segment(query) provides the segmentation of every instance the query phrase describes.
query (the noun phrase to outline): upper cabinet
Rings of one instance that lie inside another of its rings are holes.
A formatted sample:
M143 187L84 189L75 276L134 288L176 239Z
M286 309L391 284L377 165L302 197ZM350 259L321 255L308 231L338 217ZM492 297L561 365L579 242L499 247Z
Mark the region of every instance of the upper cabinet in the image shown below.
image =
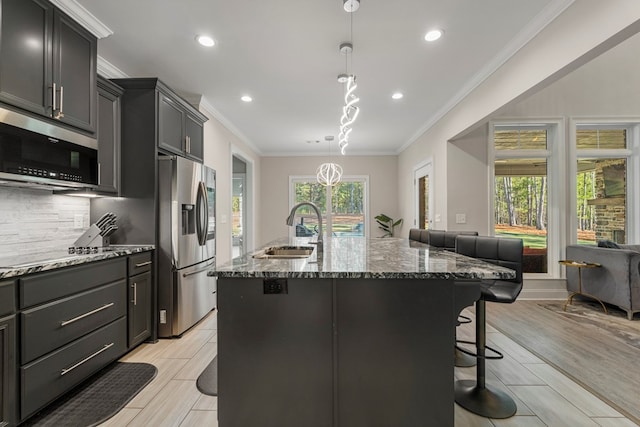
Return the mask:
M195 114L192 109L185 106L185 102L170 94L159 92L159 139L158 143L159 147L175 154L201 161L203 160L203 121L199 113Z
M120 116L121 112L120 99L123 89L106 79L98 77L98 114L97 131L98 153L98 184L102 192L107 192L118 194L119 190L120 176L120 142L121 138L120 129Z
M93 134L96 128L96 83L97 39L79 24L45 0L1 0L0 49L0 101Z
M157 147L160 151L185 157L199 162L203 162L203 124L208 118L179 96L168 87L156 78L131 78L129 79L114 79L113 81L125 89L123 112L123 121L125 122L135 117L137 129L125 133L130 136L139 131L141 127L150 123L141 119L144 117L153 120L157 127ZM123 143L127 144L126 137ZM147 116L150 112L153 116Z

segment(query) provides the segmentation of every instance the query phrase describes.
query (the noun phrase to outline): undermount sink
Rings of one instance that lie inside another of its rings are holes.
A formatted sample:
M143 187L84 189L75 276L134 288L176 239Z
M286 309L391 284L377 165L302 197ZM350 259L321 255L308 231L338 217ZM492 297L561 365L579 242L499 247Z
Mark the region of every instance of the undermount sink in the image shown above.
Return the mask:
M313 253L314 247L310 246L274 246L265 249L252 256L255 258L262 259L290 259L307 258Z

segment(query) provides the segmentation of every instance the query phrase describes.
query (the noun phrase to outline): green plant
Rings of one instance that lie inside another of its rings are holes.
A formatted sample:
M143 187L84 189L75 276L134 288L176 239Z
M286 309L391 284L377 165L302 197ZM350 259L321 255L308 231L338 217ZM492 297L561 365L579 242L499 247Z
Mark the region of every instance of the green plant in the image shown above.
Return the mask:
M394 228L402 223L404 219L400 219L396 221L392 218L384 214L380 214L375 217L380 229L386 233L381 237L393 237L394 233Z

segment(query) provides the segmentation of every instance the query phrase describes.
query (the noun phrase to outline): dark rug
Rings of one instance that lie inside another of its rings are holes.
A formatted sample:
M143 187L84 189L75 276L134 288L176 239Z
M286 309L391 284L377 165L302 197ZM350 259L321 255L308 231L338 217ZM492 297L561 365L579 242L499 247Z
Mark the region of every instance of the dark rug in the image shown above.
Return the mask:
M217 355L214 358L200 375L198 378L196 383L198 390L204 394L212 396L217 396L218 392L218 378Z
M157 370L155 366L145 363L129 363L117 362L108 366L62 397L38 413L27 421L24 426L52 427L67 426L82 427L95 426L105 421L114 415L121 409L156 376Z

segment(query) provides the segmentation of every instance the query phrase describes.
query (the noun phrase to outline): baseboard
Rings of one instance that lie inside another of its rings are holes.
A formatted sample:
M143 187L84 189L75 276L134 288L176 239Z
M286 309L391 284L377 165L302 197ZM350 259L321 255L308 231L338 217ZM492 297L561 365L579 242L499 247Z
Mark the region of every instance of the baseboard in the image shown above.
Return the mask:
M525 279L521 293L518 298L520 300L563 300L567 298L568 294L566 288L566 279Z

